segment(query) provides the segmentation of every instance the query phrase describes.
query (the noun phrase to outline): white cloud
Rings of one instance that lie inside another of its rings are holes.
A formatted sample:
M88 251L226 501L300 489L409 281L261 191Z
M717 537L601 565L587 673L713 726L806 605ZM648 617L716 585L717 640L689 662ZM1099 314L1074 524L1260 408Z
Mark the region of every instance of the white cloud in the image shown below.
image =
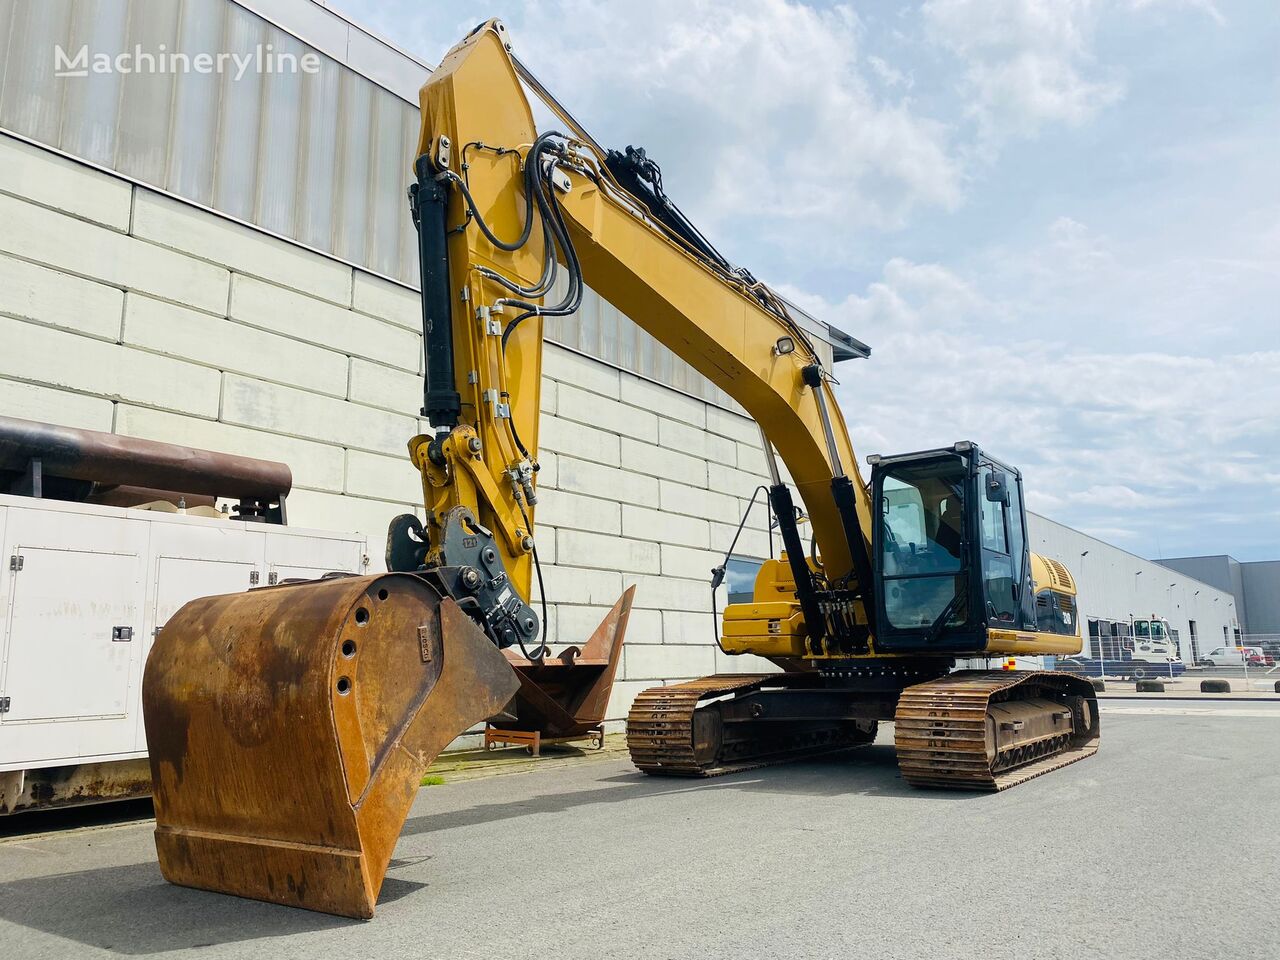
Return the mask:
M1097 5L1089 0L930 0L921 7L928 38L954 54L963 62L963 85L968 95L971 114L978 120L984 139L997 142L1008 135L1033 135L1046 123L1082 124L1123 95L1123 85L1094 62L1090 47L1097 18Z
M604 143L643 145L662 166L668 191L697 219L712 228L740 229L743 224L805 223L826 229L894 228L920 208L954 208L962 198L962 173L945 125L916 113L910 101L898 96L910 84L885 58L863 59L863 26L851 6L818 9L788 0L742 0L736 3L672 0L609 6L607 17L585 0L529 5L513 33L519 55Z
M1154 552L1156 541L1184 543L1190 553L1204 533L1195 520L1221 508L1251 509L1268 501L1266 482L1280 471L1280 350L1208 356L1176 353L1176 343L1153 342L1143 351L1114 351L1076 340L1071 325L1058 325L1052 337L1031 338L1017 321L1026 307L988 295L977 281L940 265L894 260L865 291L838 304L802 304L872 343L872 359L842 366L839 393L860 454L901 452L971 439L1025 470L1029 507L1081 528L1111 529L1113 539L1138 552ZM1052 255L1065 240L1069 249L1083 250L1085 264L1096 255L1090 233L1080 223L1059 220L1047 229L1042 248L1025 252L1029 263Z
M914 85L914 77L894 67L881 57L872 55L867 57L867 63L876 77L887 86L892 87L902 86L909 91Z
M1134 10L1140 12L1159 7L1185 7L1200 11L1221 27L1227 25L1227 20L1212 0L1129 0L1130 7Z
M836 320L873 345L873 358L839 367L845 411L861 452L893 452L971 437L1027 470L1028 504L1065 523L1112 534L1135 552L1225 550L1274 556L1278 515L1273 492L1280 477L1280 194L1274 174L1280 155L1265 80L1275 74L1267 11L1233 5L1229 24L1210 0L929 0L921 5L808 6L795 0L655 0L646 4L600 4L574 0L341 0L395 39L433 60L484 16L505 15L520 55L605 144L643 144L662 165L671 194L725 251L761 276L791 281L785 292L816 315Z
M927 332L935 334L984 320L999 320L1004 314L1003 309L979 293L971 283L947 268L937 264L920 264L901 258L892 258L884 265L882 278L869 284L864 294L850 294L843 302L834 306L797 288L785 285L779 288L783 295L816 316L832 320L838 317L841 324L861 338L879 335L902 336Z
M570 90L586 122L608 127L612 142L640 141L662 164L674 196L702 218L724 224L799 221L841 228L898 227L918 206L953 207L960 201L961 177L942 124L915 114L909 102L884 100L873 92L859 60L864 30L849 5L822 10L784 0L741 0L736 3L685 3L675 0L617 6L591 29L593 5L571 0L563 14L579 26L571 34L558 29L531 40L530 58L546 65L558 90ZM644 104L645 115L618 114L618 104ZM594 54L587 60L570 55L584 46ZM893 68L881 61L881 76Z

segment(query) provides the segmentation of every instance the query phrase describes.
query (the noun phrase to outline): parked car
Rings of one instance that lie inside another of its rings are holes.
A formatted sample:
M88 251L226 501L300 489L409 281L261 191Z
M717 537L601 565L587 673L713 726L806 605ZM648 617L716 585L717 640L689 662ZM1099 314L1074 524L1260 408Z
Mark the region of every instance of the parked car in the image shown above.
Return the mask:
M1197 661L1198 665L1211 667L1220 666L1241 666L1270 667L1274 665L1274 658L1259 647L1218 647L1204 655Z
M1257 647L1245 647L1248 666L1271 668L1275 663L1273 656L1262 649Z

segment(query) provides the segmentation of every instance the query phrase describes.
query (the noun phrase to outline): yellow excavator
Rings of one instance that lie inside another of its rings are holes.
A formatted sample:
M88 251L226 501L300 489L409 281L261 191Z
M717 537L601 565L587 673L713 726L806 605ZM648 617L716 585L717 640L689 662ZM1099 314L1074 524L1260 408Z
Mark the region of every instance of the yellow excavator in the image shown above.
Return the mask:
M640 693L627 719L627 741L635 766L651 775L706 776L868 744L882 721L891 720L903 779L922 787L998 790L1088 756L1097 749L1099 722L1092 684L1070 674L955 669L959 661L1077 652L1080 645L1073 580L1063 565L1029 551L1020 474L970 442L899 456L870 457L870 483L863 480L821 354L784 299L720 255L665 194L659 168L641 149L602 149L516 58L501 21L483 23L449 52L421 90L421 134L409 195L419 240L426 364L423 412L434 432L409 440L409 454L422 476L426 522L402 516L388 532L387 574L281 585L188 603L160 632L146 667L144 701L162 871L171 882L351 916L371 917L391 853L426 766L459 732L501 711L519 687L506 650L532 663L547 655L535 527L543 318L573 314L590 286L740 404L761 428L771 520L786 551L760 568L751 602L728 605L719 642L726 653L765 656L780 672L714 676ZM562 130L537 131L526 89L544 103ZM609 615L624 627L629 594Z

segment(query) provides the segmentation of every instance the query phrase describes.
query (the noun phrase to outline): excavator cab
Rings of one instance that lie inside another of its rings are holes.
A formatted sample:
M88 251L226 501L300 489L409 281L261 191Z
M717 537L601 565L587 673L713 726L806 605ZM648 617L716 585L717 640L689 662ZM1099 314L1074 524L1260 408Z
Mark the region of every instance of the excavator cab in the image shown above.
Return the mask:
M1036 630L1036 611L1020 473L986 454L975 444L963 440L946 448L888 457L871 456L873 494L877 515L873 532L876 578L877 646L884 652L976 655L988 649L990 631Z

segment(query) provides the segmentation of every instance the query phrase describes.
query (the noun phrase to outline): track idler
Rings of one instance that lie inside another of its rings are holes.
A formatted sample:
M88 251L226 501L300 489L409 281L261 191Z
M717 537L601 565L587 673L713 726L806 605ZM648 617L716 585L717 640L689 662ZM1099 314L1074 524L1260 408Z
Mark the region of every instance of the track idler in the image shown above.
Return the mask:
M143 704L154 791L157 851L163 876L172 883L352 917L371 917L390 859L426 767L456 735L499 710L516 692L519 680L501 653L457 605L421 578L407 573L329 579L193 600L176 613L159 633L146 665Z

